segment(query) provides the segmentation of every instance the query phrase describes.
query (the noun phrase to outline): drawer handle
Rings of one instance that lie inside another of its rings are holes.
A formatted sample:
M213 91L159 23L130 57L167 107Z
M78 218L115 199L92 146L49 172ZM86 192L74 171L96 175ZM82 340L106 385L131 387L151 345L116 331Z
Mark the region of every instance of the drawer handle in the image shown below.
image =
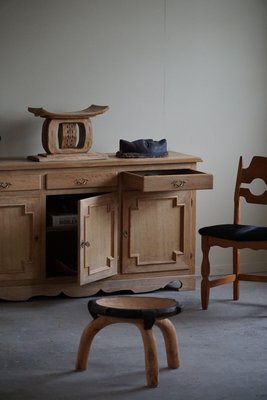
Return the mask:
M86 178L79 178L75 180L75 183L78 185L84 185L88 183L88 179Z
M84 242L85 241L81 242L81 248L90 247L90 243L88 241Z
M3 189L8 189L12 184L9 182L0 182L0 188Z
M173 181L171 182L172 186L176 188L180 188L184 186L186 183L186 181L182 180L178 181Z

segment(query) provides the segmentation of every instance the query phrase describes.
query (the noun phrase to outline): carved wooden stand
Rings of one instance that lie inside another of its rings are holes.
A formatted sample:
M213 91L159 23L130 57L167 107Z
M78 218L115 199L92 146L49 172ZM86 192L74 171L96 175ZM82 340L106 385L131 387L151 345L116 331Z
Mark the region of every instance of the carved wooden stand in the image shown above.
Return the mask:
M74 159L103 158L103 155L99 155L95 153L88 153L92 145L92 126L90 118L103 113L108 110L108 106L102 106L92 105L89 107L80 111L60 113L56 113L50 112L42 108L35 108L29 107L28 111L45 119L42 130L42 144L46 153L35 156L29 156L28 158L32 160L39 161L45 160L46 161Z

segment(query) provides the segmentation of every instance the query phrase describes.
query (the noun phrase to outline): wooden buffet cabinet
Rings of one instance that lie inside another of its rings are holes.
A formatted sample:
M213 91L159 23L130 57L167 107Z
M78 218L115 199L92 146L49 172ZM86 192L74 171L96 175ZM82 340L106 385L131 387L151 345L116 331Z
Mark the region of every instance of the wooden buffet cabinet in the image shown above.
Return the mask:
M26 300L33 296L42 295L53 296L62 293L72 297L88 296L95 294L100 290L111 292L122 290L130 290L137 292L155 290L175 281L180 281L184 290L195 289L195 190L212 188L212 175L197 171L197 163L202 160L198 157L169 151L168 157L156 158L118 158L113 154L106 155L99 159L84 161L50 161L36 162L23 159L1 159L0 167L0 298L8 300Z

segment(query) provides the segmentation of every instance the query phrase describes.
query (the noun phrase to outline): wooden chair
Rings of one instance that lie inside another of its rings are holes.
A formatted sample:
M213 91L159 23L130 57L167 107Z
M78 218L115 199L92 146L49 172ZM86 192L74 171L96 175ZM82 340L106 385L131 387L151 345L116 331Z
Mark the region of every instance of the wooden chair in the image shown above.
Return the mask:
M203 256L201 268L202 279L201 284L201 293L202 309L208 309L210 288L233 282L233 300L239 300L239 291L240 281L246 281L267 282L267 275L243 274L240 270L240 250L246 248L256 250L267 249L267 227L251 225L240 225L240 198L243 197L247 203L251 203L265 205L267 204L267 189L262 194L258 195L252 193L249 186L255 179L262 179L267 186L267 157L254 156L248 168L243 168L242 156L240 157L237 175L234 197L234 220L233 224L223 224L204 227L199 230L201 237L201 244ZM210 273L209 251L212 246L218 246L224 248L233 248L233 273L211 280L209 279Z

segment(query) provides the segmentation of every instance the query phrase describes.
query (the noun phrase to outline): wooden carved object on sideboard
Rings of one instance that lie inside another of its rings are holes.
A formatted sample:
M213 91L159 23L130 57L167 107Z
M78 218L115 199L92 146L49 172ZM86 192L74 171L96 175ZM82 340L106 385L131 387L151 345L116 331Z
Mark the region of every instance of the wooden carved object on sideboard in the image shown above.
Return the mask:
M83 110L71 112L66 112L56 113L48 111L43 108L37 108L29 107L28 111L39 117L45 118L42 129L42 144L46 153L35 156L29 156L29 159L36 161L50 160L77 159L82 159L86 156L92 158L103 158L103 155L99 155L95 153L89 153L93 143L92 136L92 128L91 117L102 114L108 110L108 106L91 105L91 106Z

